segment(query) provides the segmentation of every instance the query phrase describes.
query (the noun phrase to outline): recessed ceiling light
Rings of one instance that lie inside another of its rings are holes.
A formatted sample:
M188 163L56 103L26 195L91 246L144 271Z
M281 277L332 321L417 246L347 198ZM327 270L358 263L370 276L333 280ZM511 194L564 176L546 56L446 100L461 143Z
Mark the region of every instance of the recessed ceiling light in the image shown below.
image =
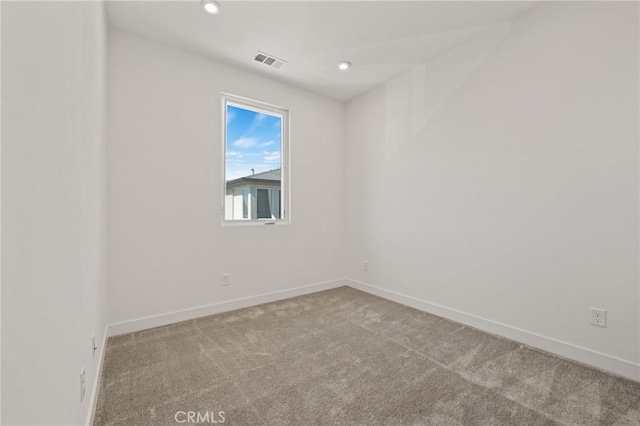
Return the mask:
M349 69L351 66L351 62L347 61L343 61L338 64L338 68L343 71Z
M202 0L202 4L205 11L211 14L215 14L219 13L220 9L220 5L217 1L213 0Z

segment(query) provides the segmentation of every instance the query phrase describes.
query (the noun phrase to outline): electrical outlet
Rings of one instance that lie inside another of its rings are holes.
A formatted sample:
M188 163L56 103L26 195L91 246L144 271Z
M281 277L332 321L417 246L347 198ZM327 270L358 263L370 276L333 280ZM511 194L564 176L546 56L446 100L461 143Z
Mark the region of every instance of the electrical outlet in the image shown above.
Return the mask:
M364 272L369 271L369 262L367 261L366 260L363 264L363 270L366 271Z
M92 354L94 358L97 348L95 334L94 332L91 337L92 350Z
M85 369L83 366L80 373L80 402L83 402L86 391L86 380Z
M222 286L229 286L230 284L230 274L228 273L223 273L222 276Z
M603 309L595 308L591 307L591 324L595 326L602 327L606 327L607 321L607 311Z

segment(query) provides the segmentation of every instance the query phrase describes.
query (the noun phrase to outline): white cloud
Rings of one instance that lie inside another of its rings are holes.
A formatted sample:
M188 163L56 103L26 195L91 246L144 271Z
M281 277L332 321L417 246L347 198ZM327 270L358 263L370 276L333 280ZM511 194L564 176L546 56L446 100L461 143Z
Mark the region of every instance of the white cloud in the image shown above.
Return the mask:
M265 114L260 113L256 113L251 123L245 131L244 134L250 134L256 130L262 123L267 117L267 115Z
M253 121L253 124L257 124L256 125L264 121L267 117L267 115L266 114L258 113L255 117Z
M264 151L263 154L263 159L266 161L279 161L280 159L280 151L275 151L271 152L267 151Z
M259 147L267 147L273 144L275 142L273 141L269 141L265 142L258 144Z
M235 151L227 151L227 157L235 158L237 159L241 159L244 157L243 154L240 153Z
M227 126L236 116L236 113L228 110L227 113L226 118L226 122Z
M255 138L249 137L242 137L233 142L232 141L232 146L240 148L251 148L255 146L258 142L259 141Z

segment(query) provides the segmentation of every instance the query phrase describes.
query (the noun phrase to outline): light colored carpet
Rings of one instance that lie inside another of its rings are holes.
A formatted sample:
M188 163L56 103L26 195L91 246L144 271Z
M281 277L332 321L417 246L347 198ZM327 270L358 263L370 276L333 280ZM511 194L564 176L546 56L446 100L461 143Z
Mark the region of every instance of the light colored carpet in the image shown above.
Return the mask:
M346 287L336 289L108 339L108 343L94 425L176 425L187 420L188 411L210 416L203 424L256 425L640 425L640 384L506 340ZM224 411L225 423L220 423L219 411Z

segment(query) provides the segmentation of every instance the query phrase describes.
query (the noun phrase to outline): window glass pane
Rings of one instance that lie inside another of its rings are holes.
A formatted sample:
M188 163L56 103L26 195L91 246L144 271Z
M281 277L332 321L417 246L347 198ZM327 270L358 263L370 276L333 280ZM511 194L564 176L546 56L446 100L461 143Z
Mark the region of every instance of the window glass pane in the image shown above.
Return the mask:
M226 196L225 201L225 219L230 220L247 219L252 220L268 218L273 219L281 219L281 208L280 193L282 189L282 145L283 115L270 111L262 111L252 106L243 107L235 102L227 101L225 109L226 132L225 173ZM241 217L238 211L240 202L242 203ZM241 196L241 201L236 197Z
M246 219L247 218L249 217L249 188L243 188L242 191L242 217Z
M266 189L257 189L257 219L265 219L263 218L272 219L270 204L269 195L269 191Z

